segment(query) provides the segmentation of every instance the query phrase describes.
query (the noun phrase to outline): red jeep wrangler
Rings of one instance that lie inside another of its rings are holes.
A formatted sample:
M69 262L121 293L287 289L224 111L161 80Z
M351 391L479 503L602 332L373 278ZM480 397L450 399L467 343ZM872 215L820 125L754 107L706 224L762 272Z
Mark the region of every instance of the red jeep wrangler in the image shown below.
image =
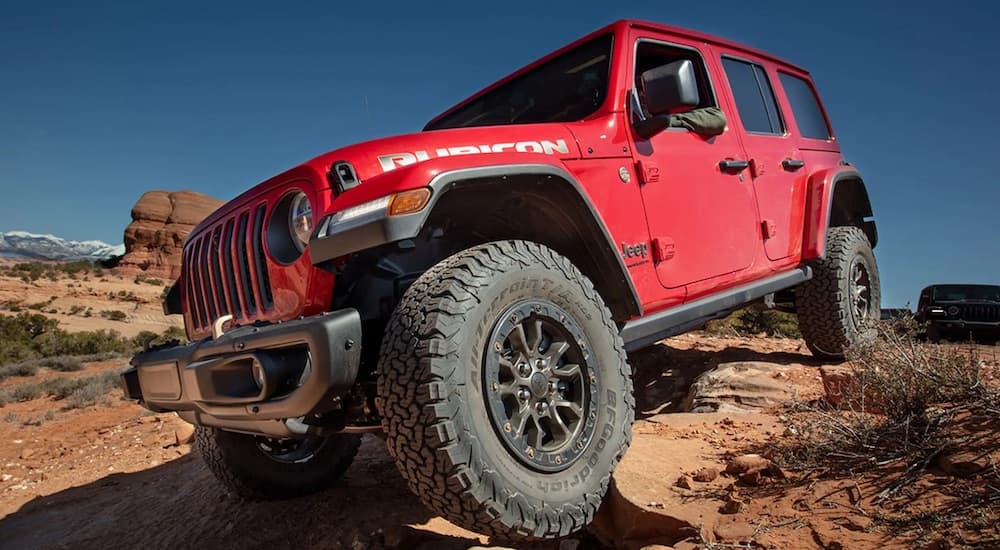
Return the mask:
M191 344L162 346L137 354L123 380L127 395L153 411L174 411L197 427L196 445L217 477L233 492L251 498L280 498L320 490L345 473L367 431L381 434L410 487L433 511L466 528L507 538L564 536L590 523L630 442L634 407L628 352L695 328L755 301L797 312L807 345L816 354L838 356L862 334L862 322L879 314L879 278L872 250L878 237L862 175L845 162L807 71L765 53L708 35L646 22L619 20L504 78L430 121L422 132L370 141L324 154L252 188L215 212L192 232L184 248L183 274L167 295L166 310L183 316ZM687 111L720 109L727 121L716 135L702 135L673 123Z

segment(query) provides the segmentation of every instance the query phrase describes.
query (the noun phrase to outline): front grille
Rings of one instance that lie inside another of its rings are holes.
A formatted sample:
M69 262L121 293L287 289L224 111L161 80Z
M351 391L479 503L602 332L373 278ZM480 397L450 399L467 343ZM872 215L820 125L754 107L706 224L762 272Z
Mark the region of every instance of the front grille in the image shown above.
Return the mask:
M263 229L266 204L261 204L255 208L237 213L191 239L184 248L183 263L187 308L196 331L209 328L217 317L230 314L238 321L250 320L262 311L273 309L273 298L267 269Z
M1000 322L1000 305L988 304L965 304L961 306L960 318L965 321L974 322Z

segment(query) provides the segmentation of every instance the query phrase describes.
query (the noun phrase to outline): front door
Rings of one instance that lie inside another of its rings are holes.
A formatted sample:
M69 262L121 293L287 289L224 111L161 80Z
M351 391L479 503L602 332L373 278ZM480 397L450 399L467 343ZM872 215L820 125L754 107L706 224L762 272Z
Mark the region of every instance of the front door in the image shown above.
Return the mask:
M646 140L635 137L634 154L642 185L642 195L651 238L658 279L664 287L674 288L743 270L752 264L759 234L752 184L748 167L740 166L745 157L734 130L728 127L722 135L707 138L683 128L669 128ZM671 44L641 37L637 43L633 82L638 90L638 77L643 71L682 59L689 59L694 63L699 83L700 107L719 106L702 53L693 45ZM630 114L633 119L646 115L639 94L634 94Z

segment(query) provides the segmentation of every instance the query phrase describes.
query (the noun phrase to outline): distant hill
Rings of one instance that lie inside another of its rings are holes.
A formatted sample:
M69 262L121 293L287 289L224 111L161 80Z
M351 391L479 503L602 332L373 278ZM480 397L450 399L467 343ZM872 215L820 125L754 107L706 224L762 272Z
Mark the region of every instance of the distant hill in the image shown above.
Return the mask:
M0 232L0 258L13 259L52 260L99 260L124 254L125 250L124 244L113 245L100 241L73 241L46 234L36 234L19 231Z

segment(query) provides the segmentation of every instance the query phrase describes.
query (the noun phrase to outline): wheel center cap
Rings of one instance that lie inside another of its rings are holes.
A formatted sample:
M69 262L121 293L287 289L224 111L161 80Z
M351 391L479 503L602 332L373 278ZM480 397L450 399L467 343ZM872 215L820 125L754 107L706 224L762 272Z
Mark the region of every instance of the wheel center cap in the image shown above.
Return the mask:
M537 372L531 376L529 383L530 388L533 394L537 398L543 398L548 392L548 377L542 373Z

